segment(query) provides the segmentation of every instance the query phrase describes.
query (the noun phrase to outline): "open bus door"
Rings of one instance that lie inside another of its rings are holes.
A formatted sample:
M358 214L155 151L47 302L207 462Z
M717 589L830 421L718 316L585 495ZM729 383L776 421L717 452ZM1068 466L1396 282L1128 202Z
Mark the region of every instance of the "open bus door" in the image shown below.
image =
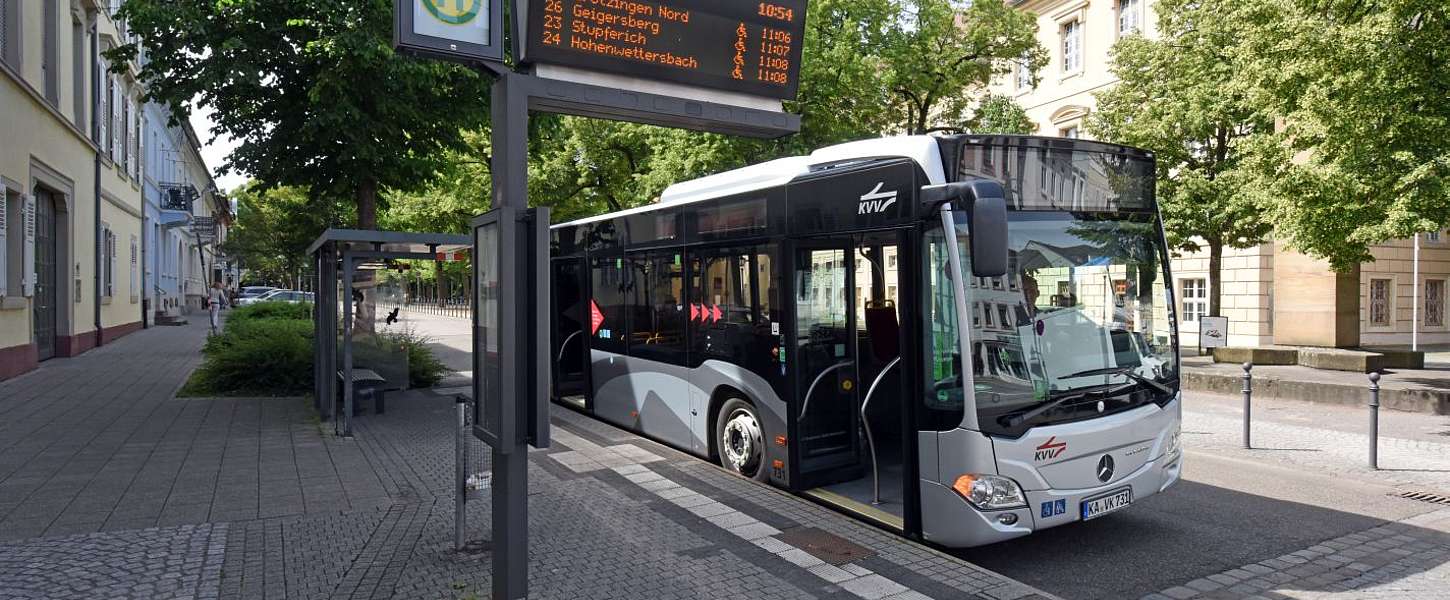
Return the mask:
M584 262L581 257L552 260L552 342L551 346L555 363L553 378L554 397L559 400L570 402L581 408L588 408L589 341L591 322L590 308L585 291L585 279Z

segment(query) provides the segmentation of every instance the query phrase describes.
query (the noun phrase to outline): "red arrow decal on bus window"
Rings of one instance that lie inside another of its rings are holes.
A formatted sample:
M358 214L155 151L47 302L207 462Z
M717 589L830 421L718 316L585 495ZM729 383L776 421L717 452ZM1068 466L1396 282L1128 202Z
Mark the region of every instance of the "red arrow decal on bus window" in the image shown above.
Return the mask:
M700 317L700 309L699 305L691 304L690 306L691 310L690 315L690 320L692 322Z
M718 305L711 307L712 313L712 322L717 322L722 318L722 313L719 306Z
M597 334L598 331L604 322L604 316L595 302L591 300L590 309L591 307L591 335Z

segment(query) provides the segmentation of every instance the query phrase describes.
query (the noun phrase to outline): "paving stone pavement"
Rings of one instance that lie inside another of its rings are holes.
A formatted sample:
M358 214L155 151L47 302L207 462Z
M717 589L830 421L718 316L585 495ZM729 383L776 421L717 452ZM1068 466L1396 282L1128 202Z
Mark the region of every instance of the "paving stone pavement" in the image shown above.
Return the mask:
M1145 596L1142 600L1191 599L1213 600L1268 599L1336 600L1361 599L1440 600L1450 597L1450 507L1325 541L1305 549L1201 578Z
M1389 429L1382 429L1378 446L1379 471L1368 469L1368 435L1364 432L1337 430L1286 421L1294 412L1309 413L1329 411L1367 425L1367 413L1363 411L1348 411L1338 407L1322 407L1307 403L1278 403L1273 413L1259 409L1251 424L1254 449L1242 449L1242 424L1241 409L1227 409L1219 403L1195 403L1191 395L1184 408L1183 434L1187 445L1221 455L1259 461L1267 461L1322 472L1348 475L1408 490L1422 490L1450 495L1450 443L1398 437ZM1424 419L1439 418L1426 415Z
M358 417L355 439L338 439L314 419L308 402L293 398L174 398L174 393L197 364L205 327L194 325L144 330L77 358L48 362L35 372L0 383L0 600L43 598L487 598L490 553L452 551L453 400L422 389L394 397L386 414ZM530 453L530 569L534 598L967 598L1002 600L1051 596L772 489L739 480L708 464L557 407L556 447ZM830 564L786 542L783 534L810 526L874 551L849 563ZM486 540L490 514L486 497L468 504L471 538ZM470 442L476 471L487 470L481 445Z

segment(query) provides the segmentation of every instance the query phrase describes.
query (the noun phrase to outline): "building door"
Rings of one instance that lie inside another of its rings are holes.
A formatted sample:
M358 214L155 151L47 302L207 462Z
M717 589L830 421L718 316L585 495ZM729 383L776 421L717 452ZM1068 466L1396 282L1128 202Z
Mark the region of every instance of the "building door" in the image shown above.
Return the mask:
M56 214L53 193L37 187L36 196L35 274L37 278L33 298L34 334L39 361L55 357L58 299L56 264Z

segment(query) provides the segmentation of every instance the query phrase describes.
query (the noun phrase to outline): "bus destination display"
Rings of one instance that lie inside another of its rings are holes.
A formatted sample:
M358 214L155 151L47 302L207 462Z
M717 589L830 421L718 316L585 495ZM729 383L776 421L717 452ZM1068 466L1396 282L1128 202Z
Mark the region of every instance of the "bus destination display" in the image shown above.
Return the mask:
M805 22L806 0L775 0L768 2L741 0L532 0L529 4L529 31L527 59L531 61L675 82L782 99L795 99Z

